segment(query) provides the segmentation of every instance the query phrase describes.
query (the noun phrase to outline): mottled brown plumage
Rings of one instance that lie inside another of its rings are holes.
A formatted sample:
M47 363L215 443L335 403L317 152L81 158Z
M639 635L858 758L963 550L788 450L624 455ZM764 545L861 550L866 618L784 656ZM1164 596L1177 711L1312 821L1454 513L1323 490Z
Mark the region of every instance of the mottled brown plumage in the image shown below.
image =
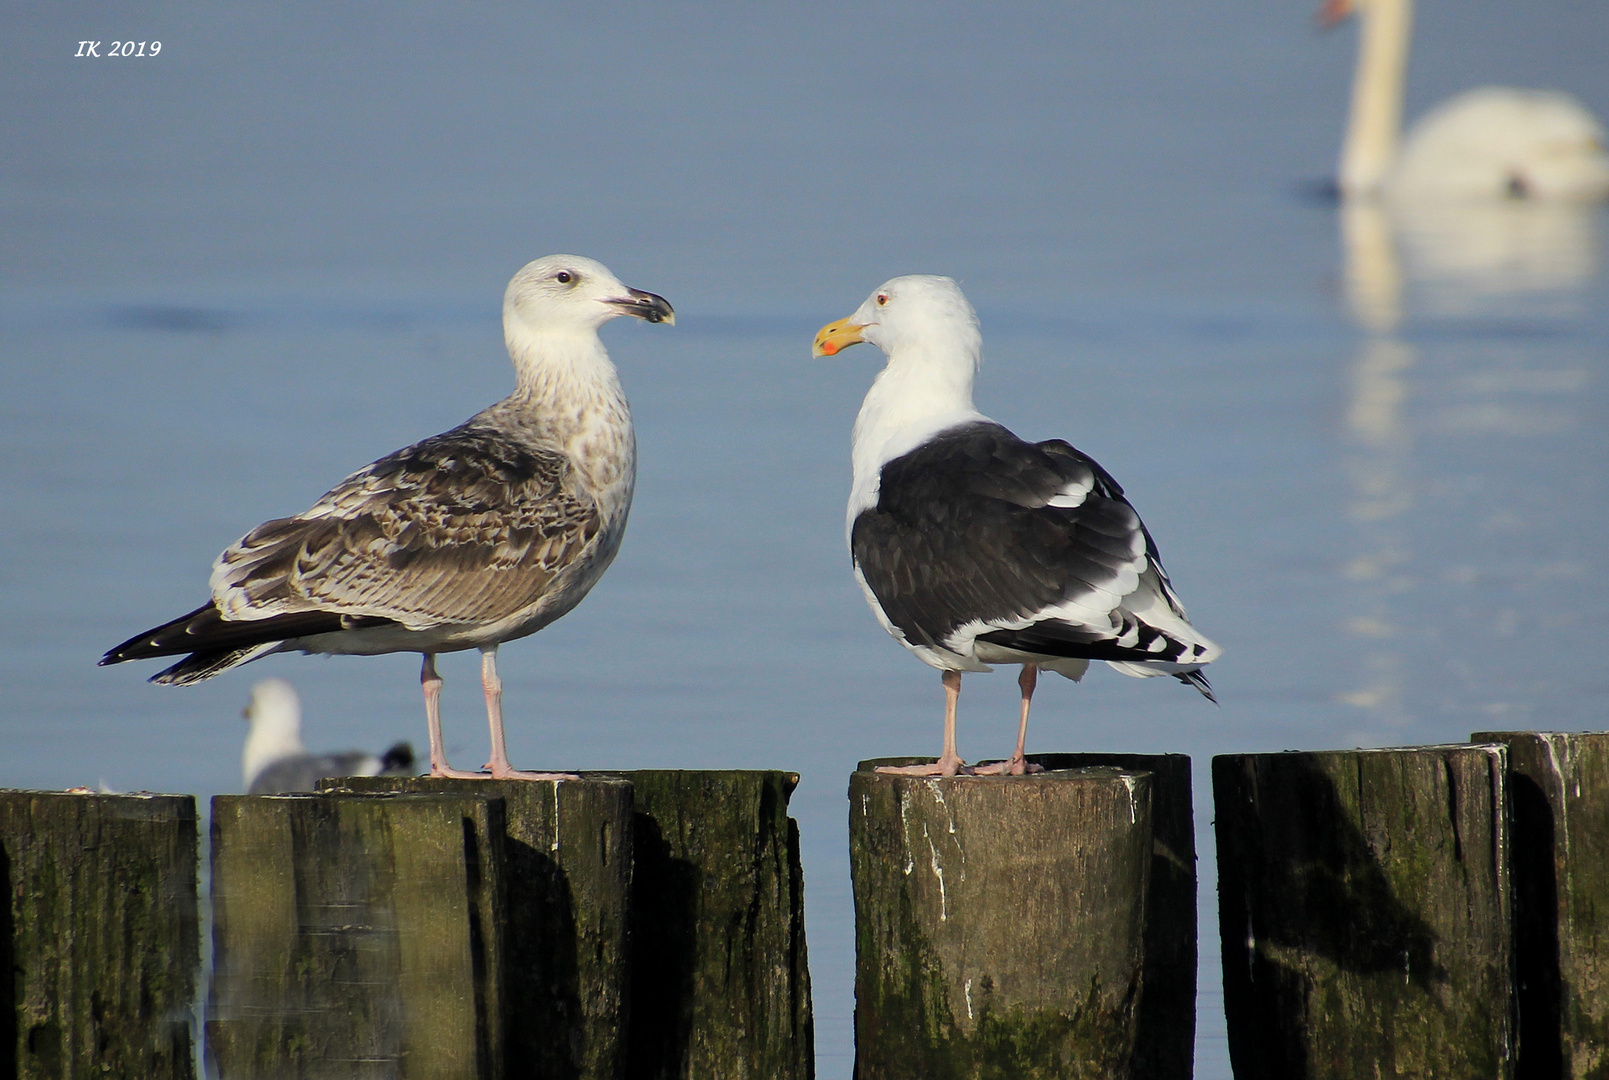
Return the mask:
M601 526L598 502L580 486L568 459L550 447L513 443L500 433L476 428L473 422L387 456L346 479L303 514L262 524L222 554L217 581L227 595L226 608L278 614L312 610L385 618L414 630L440 625L499 622L538 605L558 574L598 538Z
M621 541L634 489L635 445L629 408L596 330L619 314L673 324L673 311L663 298L624 287L601 264L575 256L551 256L528 264L512 279L504 299L505 337L518 379L515 392L459 426L386 456L347 477L301 514L262 523L221 554L212 569L211 603L124 642L104 655L101 664L174 655L185 657L152 679L172 686L195 683L270 653L285 651L344 654L422 653L433 775L460 775L447 768L440 732L435 653L478 647L491 727L493 776L528 776L510 769L504 749L495 654L498 644L536 632L577 605L612 561Z

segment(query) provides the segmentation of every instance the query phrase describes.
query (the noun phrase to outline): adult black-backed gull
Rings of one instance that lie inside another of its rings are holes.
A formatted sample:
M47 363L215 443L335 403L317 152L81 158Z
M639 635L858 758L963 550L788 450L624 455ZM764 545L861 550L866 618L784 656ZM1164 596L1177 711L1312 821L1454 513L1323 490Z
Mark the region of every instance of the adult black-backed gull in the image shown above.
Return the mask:
M982 351L976 315L954 280L917 274L893 279L875 291L853 315L819 330L812 353L823 357L862 340L877 345L888 357L859 411L852 435L853 486L848 509L848 535L856 576L883 628L941 674L946 696L944 749L936 764L887 771L951 775L965 769L955 747L955 716L962 671L988 671L992 663L1020 663L1021 713L1015 755L999 771L1023 774L1026 723L1039 667L1079 680L1093 659L1133 676L1172 675L1213 699L1201 668L1221 650L1192 627L1166 576L1150 536L1114 479L1097 463L1060 439L1028 444L975 409L971 392Z
M294 687L283 679L270 678L255 684L243 715L250 725L242 756L243 782L248 795L314 791L319 778L334 777L414 774L414 753L408 742L398 742L380 756L356 750L322 754L309 753L301 740L301 701Z
M190 654L151 680L170 685L188 685L276 651L367 655L420 651L433 776L485 776L449 768L441 737L436 653L476 648L482 651L482 678L491 732L490 775L494 778L548 779L563 775L514 771L507 760L495 660L498 644L536 632L577 606L619 550L633 493L636 449L629 410L613 365L597 333L602 324L623 314L673 324L674 311L662 297L623 286L600 262L572 255L553 255L528 263L511 279L503 302L505 340L516 371L516 391L458 427L386 456L346 478L301 515L263 523L221 554L213 567L208 604L111 649L99 663Z

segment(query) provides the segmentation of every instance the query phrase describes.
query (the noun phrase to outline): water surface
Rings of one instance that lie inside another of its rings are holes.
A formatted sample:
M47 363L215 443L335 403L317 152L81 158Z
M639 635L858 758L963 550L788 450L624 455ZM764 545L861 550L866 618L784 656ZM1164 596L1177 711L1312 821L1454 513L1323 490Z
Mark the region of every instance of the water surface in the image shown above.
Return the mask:
M1351 32L1314 36L1302 8L1151 2L1103 8L834 4L790 12L707 4L590 9L246 8L66 4L6 12L0 295L3 626L0 785L218 793L239 790L240 710L254 677L295 680L317 748L424 743L415 658L274 658L186 691L146 686L150 664L95 670L104 648L201 602L211 558L259 520L299 511L353 467L468 417L511 385L497 320L502 285L521 262L553 250L586 253L677 305L676 328L614 324L605 331L637 415L641 461L637 502L620 559L579 610L501 654L512 757L529 768L776 767L797 770L821 1076L849 1075L853 953L844 790L858 758L937 751L942 701L937 678L879 631L851 578L842 539L850 422L880 358L870 347L812 362L810 335L898 272L954 274L980 307L987 349L978 404L1028 438L1067 437L1117 475L1151 528L1194 619L1229 650L1212 671L1221 709L1168 680L1133 681L1106 670L1041 684L1030 748L1188 753L1195 759L1203 921L1198 1076L1225 1079L1207 765L1213 753L1453 741L1490 727L1601 728L1605 678L1609 304L1598 214L1455 229L1411 216L1342 225L1334 208L1300 194L1334 159L1351 59ZM1562 1L1509 7L1423 3L1409 110L1487 80L1562 86L1609 114L1608 11ZM1001 756L1015 735L1015 680L1004 674L965 679L960 745L967 756ZM460 762L479 762L486 736L472 657L445 656L447 742ZM161 38L155 60L73 60L78 39Z

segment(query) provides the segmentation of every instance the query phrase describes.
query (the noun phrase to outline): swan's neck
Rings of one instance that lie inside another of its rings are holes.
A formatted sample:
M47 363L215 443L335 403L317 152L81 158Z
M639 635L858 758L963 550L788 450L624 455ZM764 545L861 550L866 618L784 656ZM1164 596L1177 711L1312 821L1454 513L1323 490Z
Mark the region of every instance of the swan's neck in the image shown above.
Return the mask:
M1401 128L1404 88L1411 33L1412 0L1365 0L1360 5L1360 40L1347 131L1340 164L1339 183L1344 195L1353 196L1379 193L1396 159Z

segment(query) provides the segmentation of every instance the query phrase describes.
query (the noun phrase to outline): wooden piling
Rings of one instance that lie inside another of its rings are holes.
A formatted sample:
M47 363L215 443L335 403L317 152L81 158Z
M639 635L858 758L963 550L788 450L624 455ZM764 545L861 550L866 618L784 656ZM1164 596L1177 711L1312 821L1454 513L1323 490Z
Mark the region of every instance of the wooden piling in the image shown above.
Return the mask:
M214 965L206 1028L209 1059L221 1080L280 1080L284 1078L499 1080L503 1076L502 801L484 796L366 796L318 794L275 796L218 796L212 803L212 878Z
M814 1074L813 1024L804 927L803 885L797 824L787 814L787 802L798 775L775 771L643 770L621 773L635 786L635 866L632 907L632 978L628 1072L630 1080L809 1080Z
M1470 736L1476 742L1502 743L1508 747L1508 786L1512 833L1515 960L1519 1013L1519 1080L1582 1080L1609 1075L1609 733L1482 732Z
M1146 905L1143 988L1137 1019L1134 1080L1191 1080L1194 1068L1198 941L1197 884L1191 760L1186 754L1119 754L1079 753L1029 755L1029 761L1052 771L1106 766L1128 772L1149 772L1152 777L1153 846Z
M321 782L322 789L493 796L503 799L503 876L506 914L505 1025L508 1061L518 1064L514 1075L551 1080L621 1080L625 1071L628 979L628 908L632 876L632 785L615 776L591 776L577 781L501 781L420 777L370 777Z
M1226 755L1213 760L1225 1000L1230 1053L1237 1080L1411 1076L1419 1080L1510 1078L1514 1067L1508 842L1503 806L1506 751L1502 747L1463 745L1341 752Z
M198 823L194 797L0 790L0 881L7 885L6 902L0 904L0 1073L28 1080L111 1076L161 1080L194 1078L192 1011L200 960L197 891Z
M850 779L850 850L856 914L856 1080L958 1080L969 1077L1128 1079L1134 1075L1138 1010L1144 988L1146 901L1153 858L1152 775L1095 767L1019 777L920 778L874 773L868 761Z

